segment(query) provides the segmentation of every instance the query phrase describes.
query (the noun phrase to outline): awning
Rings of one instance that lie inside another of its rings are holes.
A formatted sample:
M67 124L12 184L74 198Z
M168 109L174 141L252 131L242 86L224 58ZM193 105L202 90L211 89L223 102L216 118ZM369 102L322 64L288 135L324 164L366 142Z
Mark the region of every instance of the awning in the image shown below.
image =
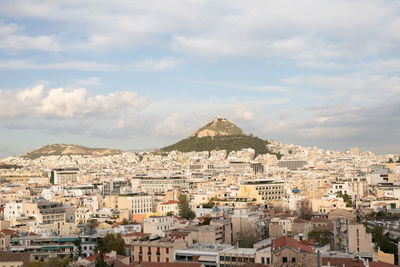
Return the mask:
M59 248L57 247L43 247L43 250L56 250Z
M216 257L214 256L200 256L198 260L200 262L216 262Z

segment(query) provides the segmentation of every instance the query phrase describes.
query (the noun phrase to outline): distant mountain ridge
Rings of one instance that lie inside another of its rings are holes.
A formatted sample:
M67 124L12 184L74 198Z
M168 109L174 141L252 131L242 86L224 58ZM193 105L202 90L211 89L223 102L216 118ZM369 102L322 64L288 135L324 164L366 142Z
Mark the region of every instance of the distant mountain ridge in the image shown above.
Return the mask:
M274 154L267 149L268 141L251 135L246 135L243 130L228 120L218 117L216 117L210 122L197 130L187 138L180 141L172 145L162 148L161 151L167 152L175 150L183 152L200 151L225 150L228 152L240 150L246 148L253 148L256 154L265 154L267 153Z
M22 155L22 157L33 159L38 158L42 156L51 156L74 155L84 155L99 156L103 156L114 155L122 153L123 151L115 149L99 148L91 148L79 145L67 144L52 144L50 145L46 145L27 153Z

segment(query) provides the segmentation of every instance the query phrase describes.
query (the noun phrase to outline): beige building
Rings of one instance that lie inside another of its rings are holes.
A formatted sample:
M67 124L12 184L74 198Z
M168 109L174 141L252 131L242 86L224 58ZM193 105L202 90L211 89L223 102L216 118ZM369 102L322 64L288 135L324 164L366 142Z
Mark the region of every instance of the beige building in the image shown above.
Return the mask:
M171 216L149 216L148 218L144 220L143 225L143 230L145 233L149 233L153 236L165 237L165 231L170 231L174 223L174 218Z
M231 216L232 230L233 242L237 242L237 236L240 232L245 231L251 231L257 234L260 240L266 238L268 230L268 223L269 225L268 219L265 213L257 210L253 208L244 208L242 209L235 209L233 214Z
M350 253L354 253L358 252L365 253L373 253L374 251L372 243L372 235L366 232L365 226L356 222L352 222L344 218L333 220L334 232L334 243L335 249L341 250Z
M162 239L151 241L133 241L129 244L125 246L126 255L130 255L131 261L132 262L174 262L174 252L179 249L184 248L188 246L187 240L179 238L180 239Z
M272 266L292 266L315 267L319 266L318 261L317 254L313 252L313 248L303 244L296 240L285 236L276 239L272 241L271 249L272 253Z
M138 192L136 193L126 194L118 196L118 201L117 208L121 211L126 210L124 211L128 211L128 216L130 216L126 219L133 221L133 215L136 214L144 214L153 212L153 198L147 193Z
M238 195L238 196L243 197L247 197L256 199L259 203L282 204L284 199L286 196L286 191L284 182L280 180L266 179L256 179L252 180L246 180L242 181Z
M0 253L0 266L5 267L11 267L28 266L28 265L30 261L30 255L27 253Z
M346 209L346 203L340 198L335 198L331 199L312 199L310 200L312 208L312 211L315 213L328 214L332 211L338 209Z
M159 213L163 216L168 215L166 214L171 213L176 216L178 215L178 201L174 200L172 200L158 204L157 211Z

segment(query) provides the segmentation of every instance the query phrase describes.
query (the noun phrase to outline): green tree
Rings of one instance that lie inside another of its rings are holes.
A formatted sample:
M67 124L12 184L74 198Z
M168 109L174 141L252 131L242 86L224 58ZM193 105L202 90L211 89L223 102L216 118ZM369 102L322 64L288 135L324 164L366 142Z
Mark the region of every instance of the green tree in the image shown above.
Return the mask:
M122 234L115 234L107 233L103 238L98 241L98 243L95 248L95 251L99 252L109 253L107 252L115 251L120 255L125 255L124 244L125 244L124 240L121 235Z
M174 216L175 215L174 212L170 211L169 210L166 214L166 216Z
M130 224L129 220L126 218L124 218L121 223L122 225L126 225Z
M392 158L389 158L388 163L393 163L394 162Z
M209 209L214 207L215 206L215 202L211 199L206 203L202 204L203 208L205 208Z
M325 245L330 243L332 238L332 233L329 233L331 232L325 230L325 231L314 230L309 233L309 239L313 240L313 241L322 245Z
M187 196L181 193L178 199L179 216L188 220L194 219L196 216L194 212L190 209L189 204L187 198Z
M103 239L99 239L95 248L96 251L98 251L99 255L96 259L95 263L95 267L108 267L107 263L104 260L104 255L106 251L105 244Z
M384 233L384 228L380 226L377 226L373 228L372 229L367 227L367 231L371 233L372 233L373 242L377 244L375 245L382 251L386 253L390 253L393 254L397 252L397 247Z
M31 267L67 267L71 261L71 259L69 256L64 258L61 258L57 256L55 257L49 257L46 262L36 261L30 262L28 266Z
M91 229L89 230L93 230L95 229L99 226L99 222L95 219L89 219L86 223L86 228Z
M76 248L73 253L73 260L75 261L79 259L82 255L82 247L81 245L82 241L81 237L78 237L74 242L74 244Z
M337 195L337 197L339 197L343 198L343 201L346 202L346 207L350 207L354 206L352 204L352 200L351 200L349 195L347 193L343 195L342 192L338 192Z

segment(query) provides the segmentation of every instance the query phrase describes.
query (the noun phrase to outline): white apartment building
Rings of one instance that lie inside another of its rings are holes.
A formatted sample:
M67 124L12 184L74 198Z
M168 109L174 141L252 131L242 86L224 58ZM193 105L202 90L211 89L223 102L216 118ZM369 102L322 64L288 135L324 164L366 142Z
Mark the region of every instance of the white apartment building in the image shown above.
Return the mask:
M130 214L141 214L148 213L153 211L153 197L147 193L139 192L135 193L131 193L118 196L118 209L121 210L126 209L130 211Z
M23 205L22 201L18 201L14 202L6 203L4 211L4 220L10 220L11 218L22 217L20 216L24 214Z
M132 189L135 191L140 190L144 192L164 192L168 190L172 190L174 188L178 187L184 190L188 189L189 185L187 179L181 176L134 176L131 181L132 185Z

